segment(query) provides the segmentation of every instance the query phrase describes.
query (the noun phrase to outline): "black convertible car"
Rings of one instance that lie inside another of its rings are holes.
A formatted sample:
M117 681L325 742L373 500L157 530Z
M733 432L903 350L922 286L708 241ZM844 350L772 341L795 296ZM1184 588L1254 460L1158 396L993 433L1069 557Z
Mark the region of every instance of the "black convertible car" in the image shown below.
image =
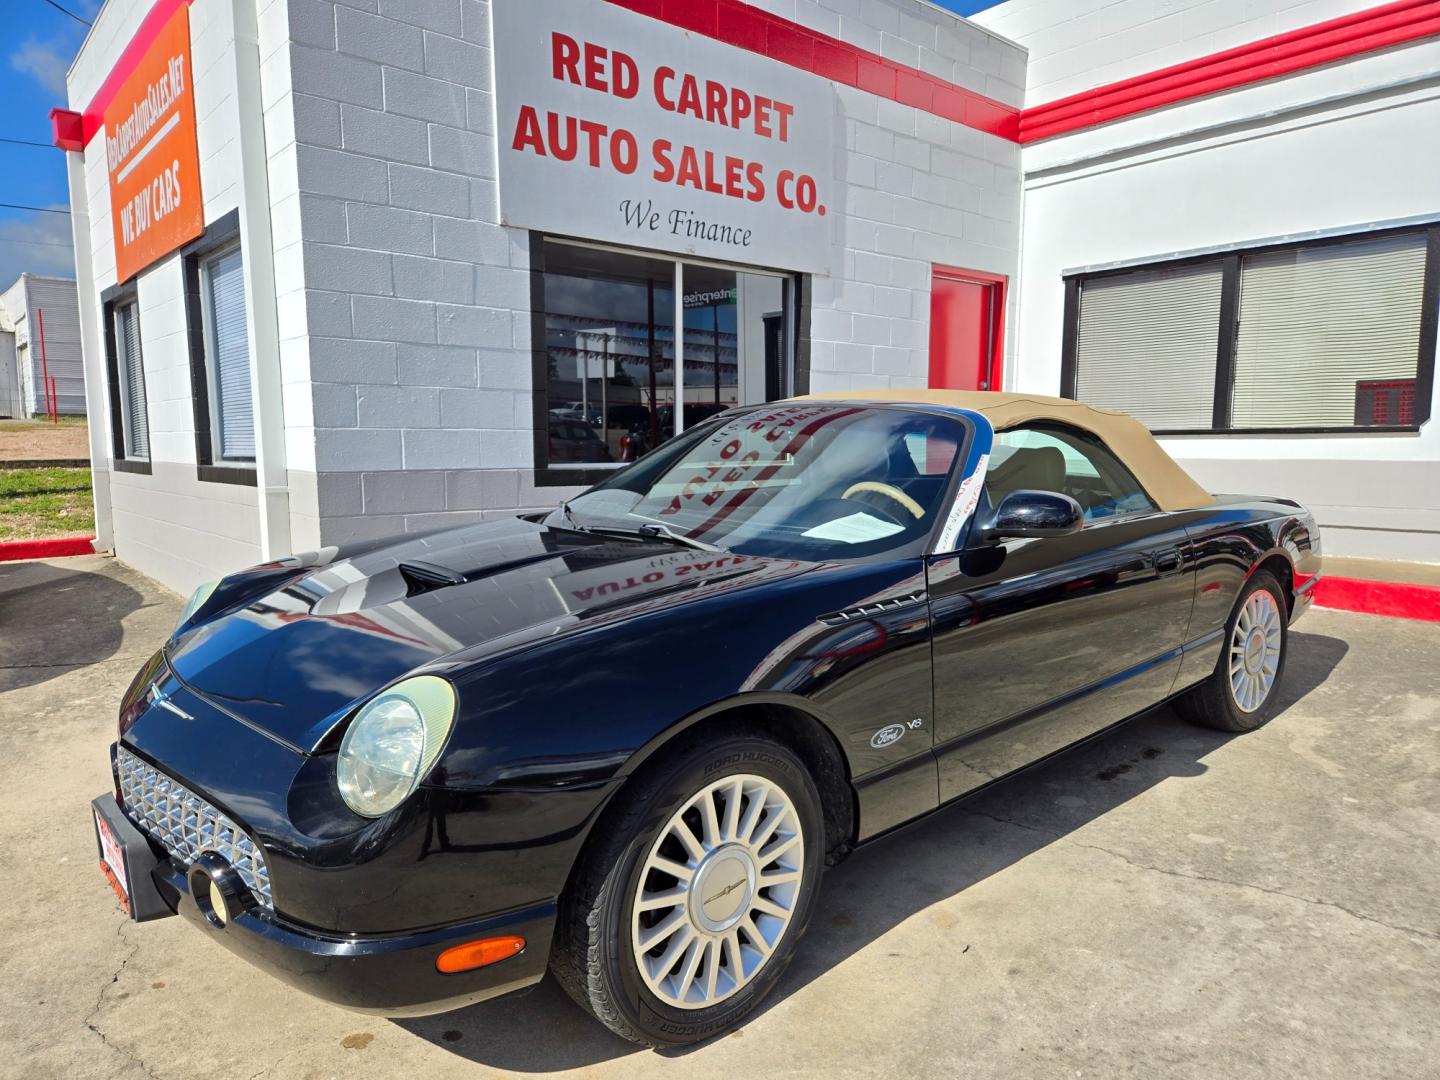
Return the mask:
M823 870L862 843L1172 698L1189 719L1239 733L1269 719L1285 668L1288 624L1309 604L1320 547L1311 515L1287 499L1207 495L1130 418L1067 401L1016 394L835 394L732 410L707 420L555 510L435 534L275 560L197 590L166 645L142 668L122 702L112 759L116 789L92 802L102 867L133 919L183 914L217 941L301 988L348 1007L395 1015L443 1011L536 983L549 966L576 1000L619 1035L654 1046L690 1042L740 1022L781 976L813 912Z

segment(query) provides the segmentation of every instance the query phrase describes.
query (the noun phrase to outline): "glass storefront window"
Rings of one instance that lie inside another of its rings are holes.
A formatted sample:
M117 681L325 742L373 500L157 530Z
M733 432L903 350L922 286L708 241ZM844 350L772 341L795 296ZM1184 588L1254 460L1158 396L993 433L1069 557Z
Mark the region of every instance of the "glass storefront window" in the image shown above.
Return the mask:
M548 466L615 466L632 461L688 427L737 404L759 403L784 397L790 383L786 328L789 282L781 275L693 264L547 239L544 243L544 312L547 376ZM681 294L680 371L677 381L676 282ZM677 386L682 407L677 418Z

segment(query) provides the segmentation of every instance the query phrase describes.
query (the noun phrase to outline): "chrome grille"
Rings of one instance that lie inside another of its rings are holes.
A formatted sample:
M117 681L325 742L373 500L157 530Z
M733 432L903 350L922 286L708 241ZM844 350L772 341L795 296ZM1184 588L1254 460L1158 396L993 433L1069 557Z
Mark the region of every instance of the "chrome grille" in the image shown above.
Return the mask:
M210 803L174 779L122 748L117 748L117 766L124 809L131 818L187 867L205 851L215 851L234 867L264 908L273 910L268 868L262 849L244 830Z

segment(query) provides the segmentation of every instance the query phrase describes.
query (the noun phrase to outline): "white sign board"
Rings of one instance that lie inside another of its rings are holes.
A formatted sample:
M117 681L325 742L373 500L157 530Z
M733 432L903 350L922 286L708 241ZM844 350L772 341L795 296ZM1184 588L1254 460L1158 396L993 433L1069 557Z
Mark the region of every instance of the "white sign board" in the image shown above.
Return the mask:
M755 54L605 3L564 0L493 0L493 21L501 220L507 225L752 265L829 273L831 214L841 209L833 171L834 92L827 81Z

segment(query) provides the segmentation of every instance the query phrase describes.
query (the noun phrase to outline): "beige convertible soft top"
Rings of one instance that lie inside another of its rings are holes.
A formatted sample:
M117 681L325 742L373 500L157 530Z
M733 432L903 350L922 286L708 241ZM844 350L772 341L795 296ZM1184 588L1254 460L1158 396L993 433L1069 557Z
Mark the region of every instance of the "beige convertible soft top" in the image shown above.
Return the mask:
M1004 431L1036 420L1049 420L1077 427L1096 436L1128 466L1150 497L1166 512L1210 506L1214 501L1159 445L1143 425L1125 413L1092 407L1070 399L1015 393L924 389L920 390L855 390L806 395L806 400L865 401L910 403L968 409L984 414L996 431Z

